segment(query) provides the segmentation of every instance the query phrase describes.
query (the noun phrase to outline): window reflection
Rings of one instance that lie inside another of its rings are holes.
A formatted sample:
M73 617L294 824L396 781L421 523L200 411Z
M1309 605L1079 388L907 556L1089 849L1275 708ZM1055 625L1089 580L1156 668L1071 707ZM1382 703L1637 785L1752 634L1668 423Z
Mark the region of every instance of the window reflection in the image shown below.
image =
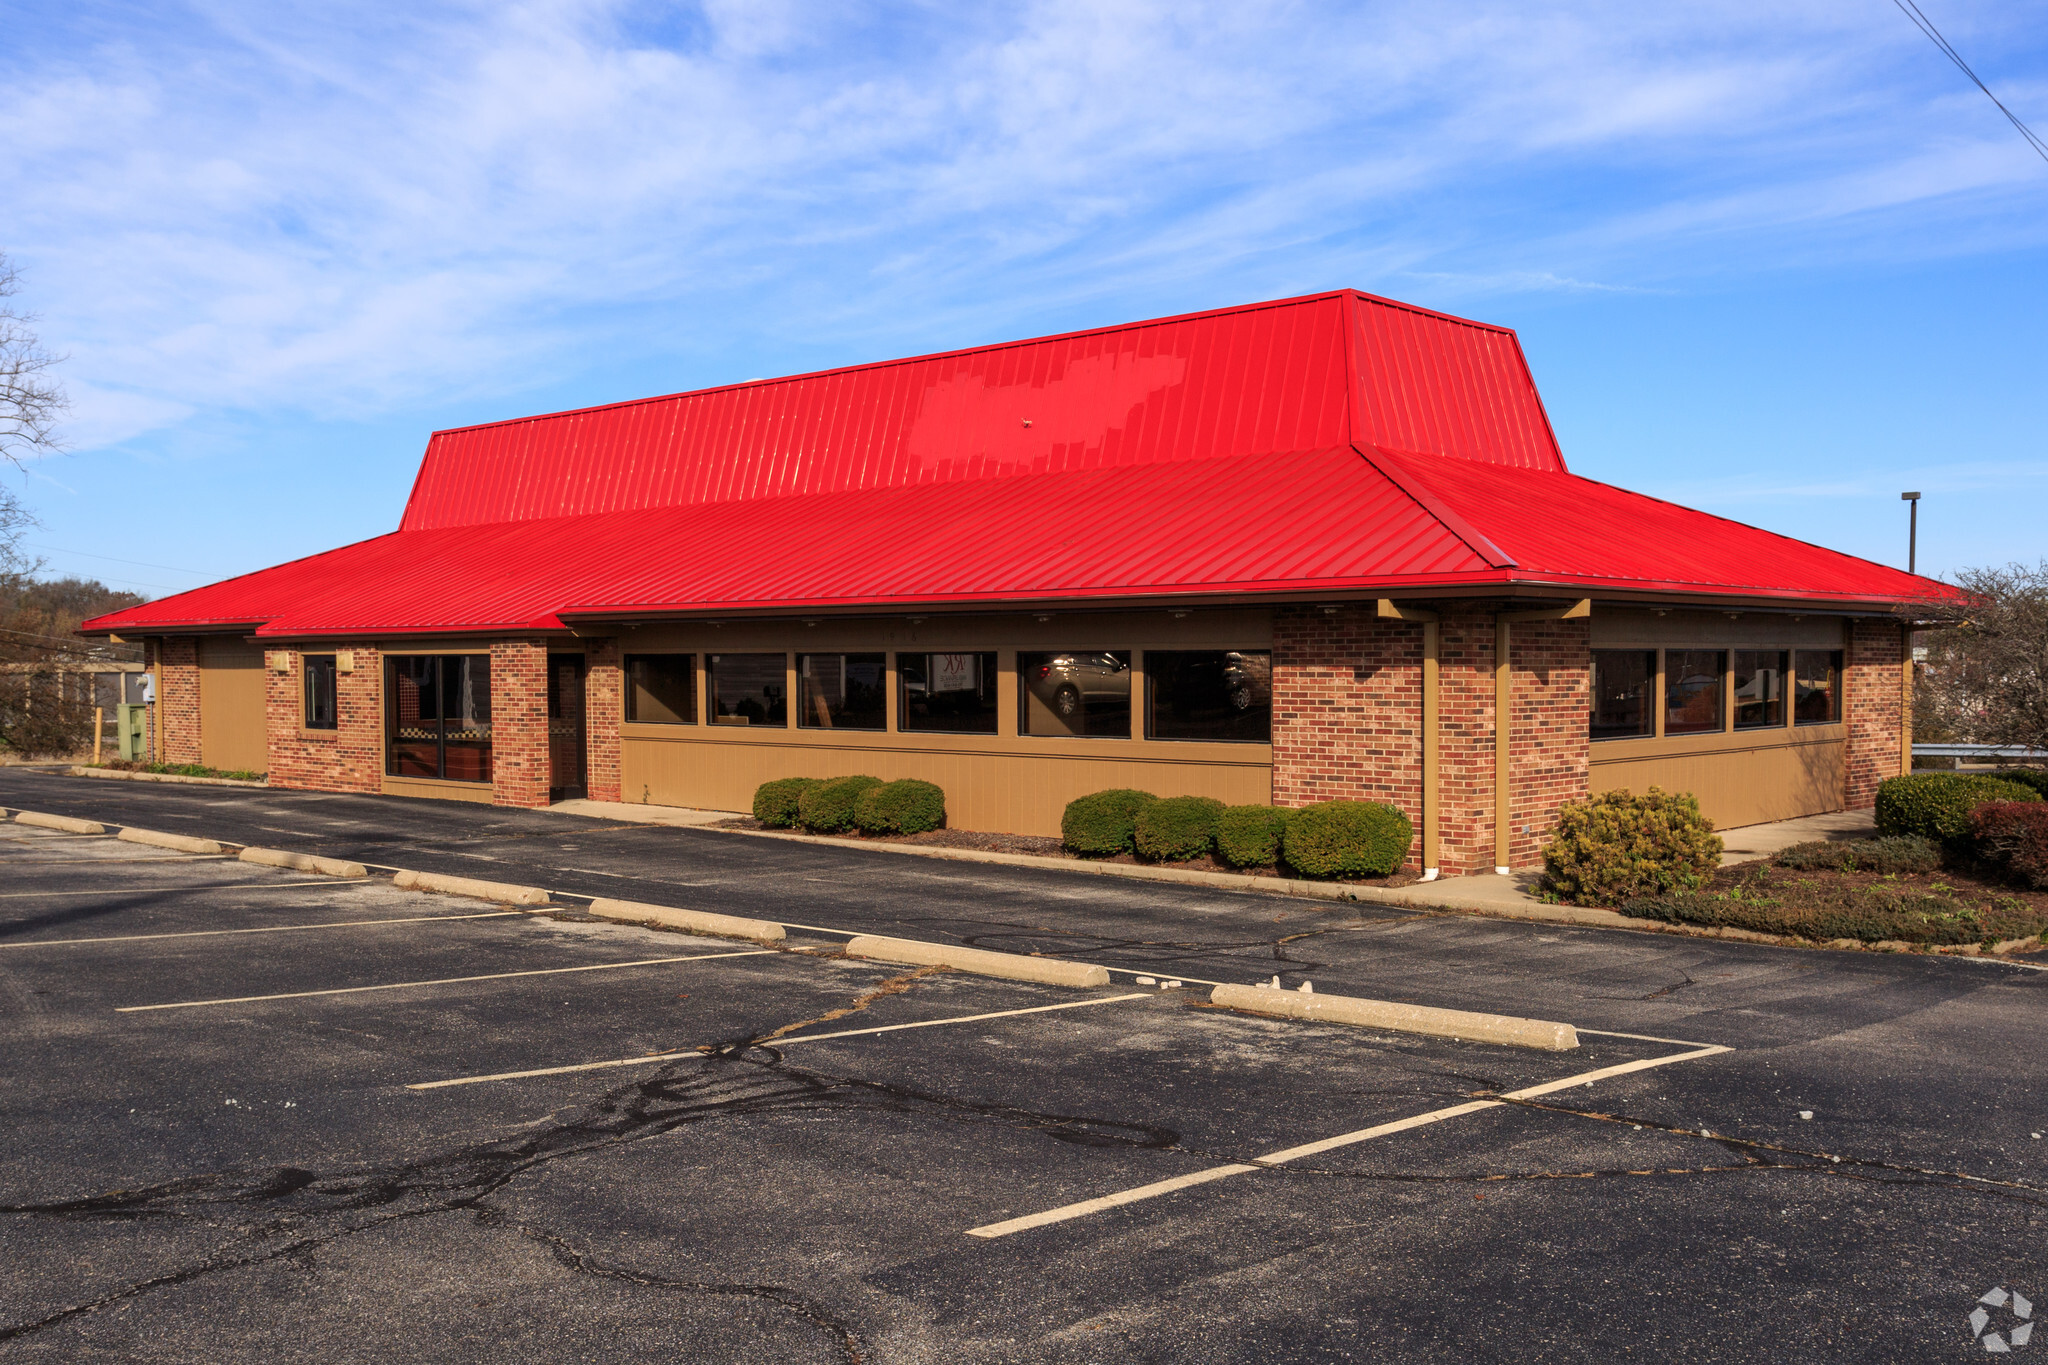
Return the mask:
M1652 650L1594 650L1593 661L1590 737L1596 739L1649 736L1654 733L1654 716L1651 699L1656 675L1656 652Z
M1795 653L1795 722L1801 725L1838 723L1841 718L1841 699L1840 678L1842 666L1842 651L1800 651Z
M696 720L694 655L689 654L661 654L657 655L627 655L623 661L626 679L625 720L636 723L693 724Z
M994 734L997 729L997 655L993 652L961 653L902 653L898 655L900 698L899 729L910 731Z
M1125 651L1069 651L1020 653L1018 659L1020 734L1037 736L1078 736L1127 739L1131 737L1131 652Z
M786 655L779 653L743 653L707 655L707 689L712 705L712 724L788 726Z
M1147 734L1152 739L1271 742L1271 651L1146 651L1144 658L1148 701Z
M799 725L804 727L873 730L886 728L885 655L878 652L846 654L807 654L799 656Z
M1787 654L1783 651L1735 651L1733 655L1733 682L1735 697L1735 729L1782 727L1785 722L1785 679Z
M1666 735L1720 731L1724 728L1724 688L1725 652L1718 650L1667 650L1665 655L1666 693L1665 731Z
M486 783L492 779L490 663L487 655L389 656L386 664L387 774L395 776L411 776Z

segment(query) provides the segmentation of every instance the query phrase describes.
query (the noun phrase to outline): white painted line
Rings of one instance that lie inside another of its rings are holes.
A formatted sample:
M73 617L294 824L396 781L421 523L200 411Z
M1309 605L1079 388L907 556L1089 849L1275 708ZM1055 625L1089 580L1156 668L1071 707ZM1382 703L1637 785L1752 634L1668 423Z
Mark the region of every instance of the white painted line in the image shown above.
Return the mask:
M969 1236L996 1238L1165 1194L1197 1184L1264 1169L1309 1156L1391 1134L1428 1126L1456 1117L1504 1105L1507 1101L1532 1098L1607 1078L1732 1051L1724 1046L1706 1045L1689 1052L1619 1064L1506 1093L1501 1098L1470 1101L1349 1133L1269 1153L1250 1163L1236 1163L1210 1168L1183 1176L967 1230Z
M370 885L365 882L350 883L324 880L304 882L274 883L259 882L216 884L194 887L138 887L130 889L44 892L0 893L0 899L28 898L41 899L82 896L106 896L163 895L173 894L184 895L215 891L268 890L318 886L334 889Z
M619 963L594 964L575 967L534 970L329 989L122 1007L115 1012L140 1012L337 995L527 977L622 969L728 957L759 955L775 950L746 950L716 954L658 958Z
M524 911L497 911L463 915L443 915L262 927L228 930L192 931L51 940L36 940L8 943L0 942L0 949L12 949L57 946L68 946L198 937L293 932L344 927L372 927L385 925L479 919L524 915Z
M792 1044L882 1033L1081 1008L1137 999L1154 998L1158 992L1138 992L1110 997L923 1021L813 1035L797 1035L780 1038L765 1046L782 1047Z
M816 1035L806 1035L777 1039L772 1045L777 1047L793 1043L971 1022L1092 1006L1140 998L1153 998L1153 991L1120 996L925 1021ZM426 1090L489 1082L655 1063L682 1057L703 1056L693 1048L632 1057L408 1084L407 1089Z
M1580 1027L1576 1030L1582 1034L1620 1038L1632 1040L1662 1043L1691 1048L1711 1046L1698 1040L1689 1040L1594 1029Z

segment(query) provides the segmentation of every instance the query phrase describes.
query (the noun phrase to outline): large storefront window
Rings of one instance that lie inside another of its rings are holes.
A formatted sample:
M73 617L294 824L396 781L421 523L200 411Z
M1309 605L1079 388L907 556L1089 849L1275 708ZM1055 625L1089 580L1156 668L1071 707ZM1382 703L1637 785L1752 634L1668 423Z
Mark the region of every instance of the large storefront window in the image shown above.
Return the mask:
M687 654L625 655L625 718L628 722L666 724L695 724L696 718L694 655Z
M1593 664L1590 738L1599 739L1648 736L1654 733L1653 695L1656 673L1656 652L1652 650L1593 650Z
M994 734L997 729L997 655L992 652L905 654L898 654L900 698L899 729L906 731Z
M714 724L787 727L788 721L786 657L783 653L708 654L707 658L707 686L712 704L712 720Z
M886 727L886 655L878 653L811 654L799 655L799 726L809 728L827 728L881 731Z
M1666 650L1665 733L1669 735L1720 731L1724 729L1724 677L1726 653L1719 650Z
M1144 659L1148 699L1147 734L1151 739L1270 743L1271 739L1271 651L1146 651Z
M1735 709L1734 725L1737 730L1782 727L1785 722L1785 682L1787 654L1783 651L1734 651L1733 658Z
M1841 718L1841 687L1842 651L1802 651L1795 652L1795 722L1801 725L1838 723Z
M386 663L387 733L387 775L488 783L492 778L490 669L487 655L388 656Z
M1131 651L1020 652L1018 659L1020 735L1080 737L1129 739L1131 735Z

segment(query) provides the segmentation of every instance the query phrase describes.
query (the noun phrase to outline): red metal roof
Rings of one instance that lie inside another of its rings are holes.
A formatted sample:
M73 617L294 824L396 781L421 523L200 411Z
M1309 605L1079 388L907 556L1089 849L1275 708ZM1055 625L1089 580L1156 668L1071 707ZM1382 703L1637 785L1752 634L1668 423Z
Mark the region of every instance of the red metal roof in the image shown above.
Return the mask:
M566 614L788 610L1294 592L1414 593L1425 589L1517 584L1880 604L1942 591L1927 580L1568 474L1513 333L1349 291L435 434L399 532L103 617L86 630L148 633L241 626L272 637L552 628Z

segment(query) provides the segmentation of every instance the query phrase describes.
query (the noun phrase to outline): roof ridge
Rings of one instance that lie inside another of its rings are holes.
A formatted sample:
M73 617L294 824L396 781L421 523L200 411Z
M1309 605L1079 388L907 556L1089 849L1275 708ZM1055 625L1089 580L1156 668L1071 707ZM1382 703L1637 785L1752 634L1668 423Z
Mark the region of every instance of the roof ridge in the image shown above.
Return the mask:
M1399 452L1376 443L1358 443L1352 448L1380 473L1461 541L1492 569L1517 568L1518 562L1435 495L1420 476L1402 463L1401 457L1421 452ZM1454 459L1459 457L1438 455L1433 458ZM1551 471L1527 471L1533 473L1547 473Z

